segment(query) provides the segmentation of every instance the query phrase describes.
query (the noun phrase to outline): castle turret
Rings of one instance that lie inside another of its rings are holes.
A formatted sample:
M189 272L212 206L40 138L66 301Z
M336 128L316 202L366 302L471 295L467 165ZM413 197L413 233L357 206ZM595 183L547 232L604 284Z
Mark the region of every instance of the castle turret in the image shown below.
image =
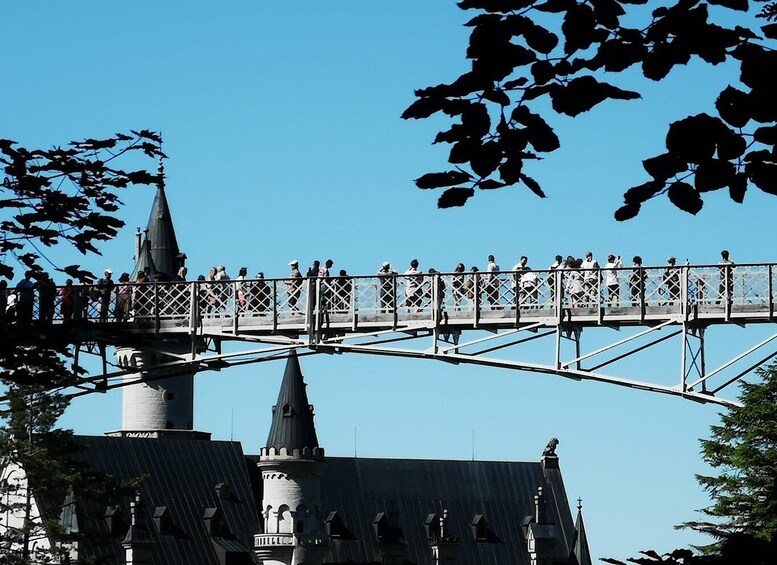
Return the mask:
M123 389L122 418L122 428L119 434L128 435L142 434L146 435L157 434L161 430L192 430L194 405L194 374L188 374L155 380L155 367L174 360L182 354L191 352L190 341L166 340L161 339L154 344L153 351L129 348L117 348L116 354L119 366L130 369L142 369L147 381L127 386ZM180 252L165 191L164 170L160 164L158 187L143 240L136 244L135 272L148 268L152 280L163 281L173 279L185 258ZM131 373L124 378L128 381L137 381L141 374Z
M320 501L320 480L324 459L324 450L319 446L314 424L313 406L309 404L305 385L296 353L292 352L288 359L277 402L273 409L272 422L266 446L261 449L259 467L262 473L263 487L263 533L255 536L255 553L260 563L268 565L314 565L322 562L327 552Z
M578 565L592 565L592 560L588 544L582 513L582 500L578 498L578 511L575 523L575 541L573 549L573 554Z

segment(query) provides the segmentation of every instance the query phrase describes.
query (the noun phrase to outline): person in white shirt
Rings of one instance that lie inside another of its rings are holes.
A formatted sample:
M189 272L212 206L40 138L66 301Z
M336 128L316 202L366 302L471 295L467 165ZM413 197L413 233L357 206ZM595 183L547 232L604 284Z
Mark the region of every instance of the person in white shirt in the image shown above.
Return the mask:
M521 289L522 296L525 298L524 303L528 306L539 306L538 299L538 278L537 276L528 265L528 259L526 256L522 256L519 264L523 272L520 277Z
M605 284L607 289L609 307L618 306L620 302L620 290L619 273L616 269L622 268L623 264L620 256L609 254L608 256L608 260L604 267L605 272L604 275Z
M595 304L598 302L597 297L599 277L599 263L595 260L591 251L587 251L585 257L580 266L583 270L582 275L585 295L585 299L587 302Z

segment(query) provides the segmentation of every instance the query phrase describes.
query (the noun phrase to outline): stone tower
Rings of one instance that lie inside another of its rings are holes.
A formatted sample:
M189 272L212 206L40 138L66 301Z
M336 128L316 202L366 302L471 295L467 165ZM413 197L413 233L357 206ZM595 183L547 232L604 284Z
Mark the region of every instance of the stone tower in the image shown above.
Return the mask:
M191 343L187 341L165 340L161 339L152 350L142 350L130 348L116 348L117 361L121 367L142 369L151 378L146 382L123 387L122 426L120 434L129 435L167 430L192 430L194 405L194 374L190 374L153 380L155 367L175 359L165 354L183 354L191 351ZM144 237L139 232L136 247L135 272L148 267L153 281L169 281L173 279L186 257L180 253L170 211L165 192L164 171L160 165L160 178ZM125 380L136 380L139 375L135 373L126 376Z
M322 563L327 553L327 539L324 534L320 498L320 479L324 461L324 450L319 446L314 424L313 408L308 401L305 385L296 353L292 352L288 359L277 402L273 409L272 422L266 446L261 449L259 467L262 473L264 533L255 536L254 550L259 562L266 565L314 565Z

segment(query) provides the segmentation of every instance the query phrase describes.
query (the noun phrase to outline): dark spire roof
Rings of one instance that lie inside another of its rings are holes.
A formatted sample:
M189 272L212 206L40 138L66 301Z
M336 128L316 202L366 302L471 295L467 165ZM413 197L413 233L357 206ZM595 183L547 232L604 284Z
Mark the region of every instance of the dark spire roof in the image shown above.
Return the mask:
M306 392L306 388L296 353L292 351L288 359L277 402L273 409L272 422L267 442L266 447L279 449L283 447L290 451L296 449L301 450L306 447L311 449L319 447L314 424L313 406L309 404Z
M149 246L148 253L142 253L135 270L139 270L148 265L152 267L152 273L165 273L172 278L177 274L179 266L179 257L180 253L169 207L165 193L165 184L164 167L160 162L158 189L152 207L146 232L146 240Z
M578 499L578 512L575 524L575 533L574 554L577 560L578 565L592 565L592 561L586 535L585 528L582 516L582 506L581 499Z

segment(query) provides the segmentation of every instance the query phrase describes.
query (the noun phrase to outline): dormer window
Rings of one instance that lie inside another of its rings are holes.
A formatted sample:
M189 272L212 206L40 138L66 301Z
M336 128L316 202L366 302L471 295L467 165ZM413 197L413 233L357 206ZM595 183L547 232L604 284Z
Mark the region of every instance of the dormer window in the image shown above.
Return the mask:
M217 508L211 507L210 508L206 508L203 514L203 521L206 533L211 536L217 536L221 535L222 531L221 517Z
M473 537L476 542L487 542L489 538L488 522L483 514L475 514L470 524Z
M104 514L106 525L110 534L114 535L123 534L126 529L126 525L123 518L123 514L119 506L113 505L108 505Z
M383 537L387 529L389 520L385 512L379 512L375 517L372 522L375 535L376 538L380 541Z
M282 412L283 417L290 417L294 416L294 408L289 404L287 403L283 405Z
M231 495L230 490L229 484L225 482L221 482L216 485L215 488L217 494L220 500L229 500Z
M325 526L327 534L330 538L338 539L347 537L350 532L347 529L342 518L337 511L331 511L325 520Z
M153 519L158 533L163 534L168 534L172 532L173 521L172 516L169 510L166 506L159 506L154 509Z
M441 538L442 530L442 524L440 516L436 514L429 514L424 522L424 526L426 533L427 539L430 541L436 541Z

